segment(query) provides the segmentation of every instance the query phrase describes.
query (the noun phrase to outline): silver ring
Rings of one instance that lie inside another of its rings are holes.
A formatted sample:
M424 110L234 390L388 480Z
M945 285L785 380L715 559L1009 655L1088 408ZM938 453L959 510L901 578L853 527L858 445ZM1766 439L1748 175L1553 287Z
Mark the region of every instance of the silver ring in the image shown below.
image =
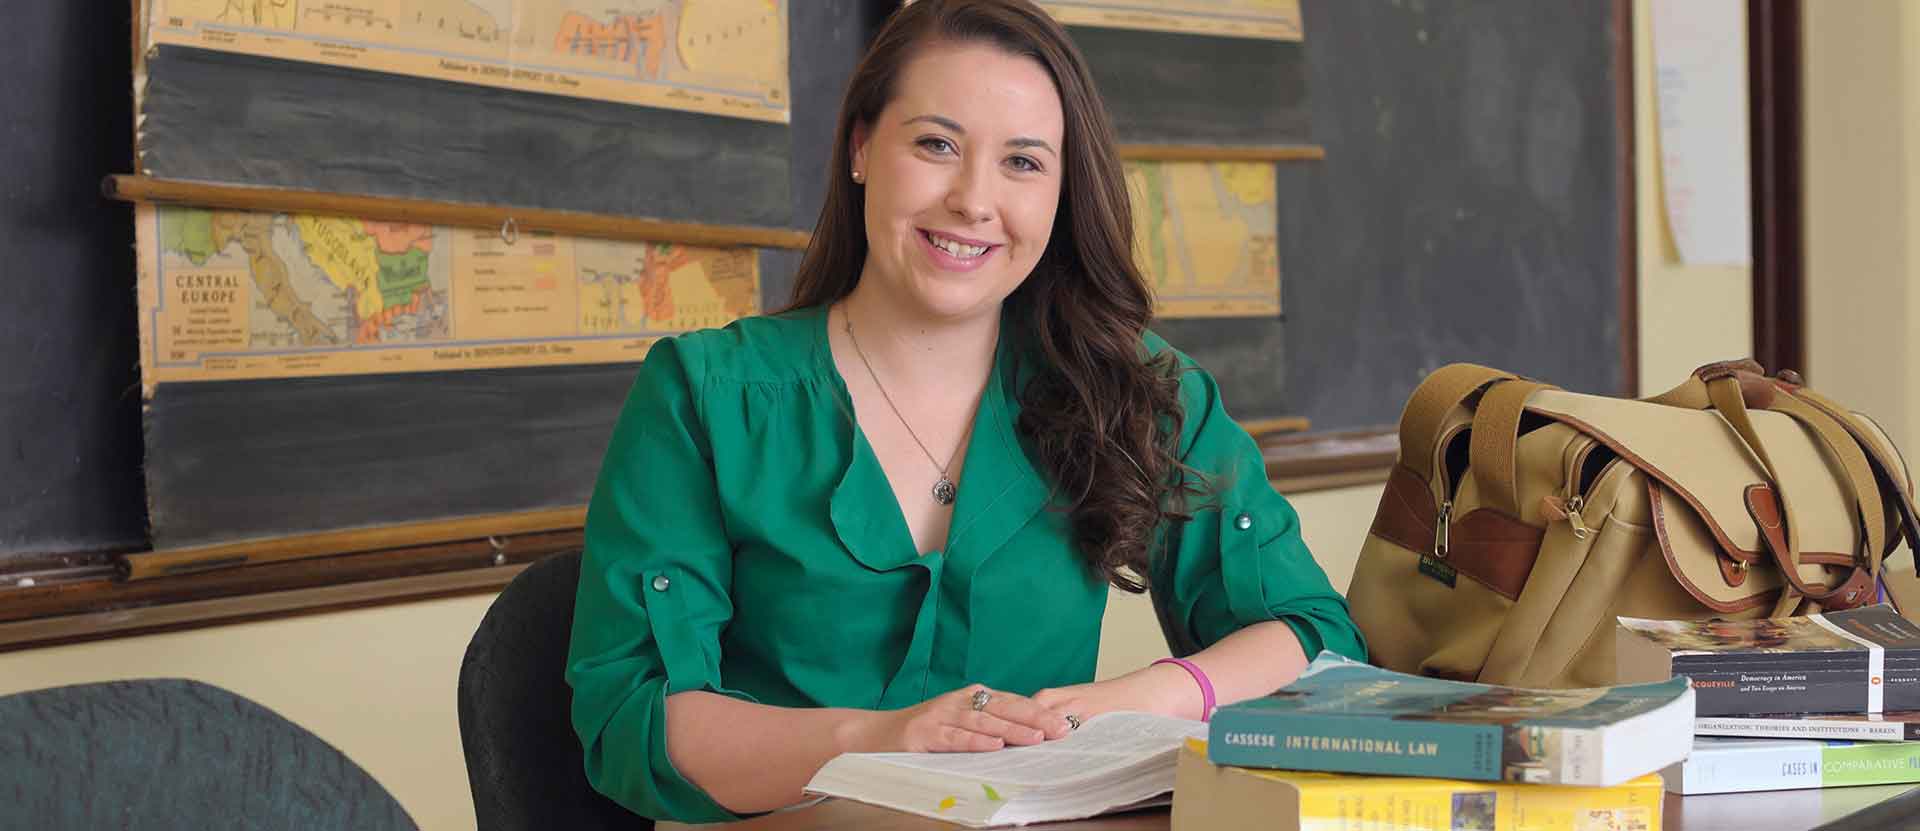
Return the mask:
M1064 717L1069 724L1071 730L1077 731L1082 725L1082 720L1076 715L1067 713Z
M985 689L981 689L974 692L971 697L971 709L975 711L984 711L992 697L990 692Z

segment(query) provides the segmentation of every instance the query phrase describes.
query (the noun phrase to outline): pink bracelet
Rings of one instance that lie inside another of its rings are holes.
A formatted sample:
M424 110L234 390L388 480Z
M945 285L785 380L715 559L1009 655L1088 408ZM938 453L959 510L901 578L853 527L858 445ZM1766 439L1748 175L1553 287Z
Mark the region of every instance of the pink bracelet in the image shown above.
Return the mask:
M1190 661L1172 656L1155 660L1152 665L1167 663L1175 664L1187 671L1199 685L1202 693L1203 699L1202 721L1209 721L1212 713L1215 708L1215 691L1207 675L1196 665Z

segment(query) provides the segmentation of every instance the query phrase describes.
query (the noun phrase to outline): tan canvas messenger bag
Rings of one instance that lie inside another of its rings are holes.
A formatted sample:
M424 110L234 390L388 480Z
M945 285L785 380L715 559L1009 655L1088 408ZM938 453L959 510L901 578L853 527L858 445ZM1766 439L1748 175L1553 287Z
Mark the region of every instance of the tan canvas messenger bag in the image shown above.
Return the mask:
M1907 469L1888 436L1874 422L1799 384L1791 372L1770 378L1751 360L1708 365L1668 393L1643 401L1573 393L1486 367L1458 363L1435 372L1414 392L1401 418L1399 454L1353 576L1348 598L1375 663L1393 670L1520 687L1599 686L1613 682L1615 616L1669 619L1739 619L1844 609L1884 601L1920 614L1920 588L1909 556L1895 569L1885 559L1903 539L1920 540Z

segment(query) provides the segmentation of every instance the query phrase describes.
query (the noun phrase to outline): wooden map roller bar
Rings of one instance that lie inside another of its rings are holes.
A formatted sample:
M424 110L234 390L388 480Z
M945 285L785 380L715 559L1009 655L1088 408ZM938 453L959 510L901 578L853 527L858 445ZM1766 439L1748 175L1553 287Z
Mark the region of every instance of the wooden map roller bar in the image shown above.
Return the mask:
M130 554L124 556L124 577L129 580L173 576L211 570L328 556L486 538L580 529L585 524L585 505L547 510L486 515L271 538Z
M717 248L745 246L805 250L811 234L787 229L680 222L579 212L411 199L389 198L275 188L213 184L134 175L109 175L101 181L104 196L128 202L143 202L259 212L313 214L453 227L500 229L505 234L548 232L571 236L618 240L666 242Z

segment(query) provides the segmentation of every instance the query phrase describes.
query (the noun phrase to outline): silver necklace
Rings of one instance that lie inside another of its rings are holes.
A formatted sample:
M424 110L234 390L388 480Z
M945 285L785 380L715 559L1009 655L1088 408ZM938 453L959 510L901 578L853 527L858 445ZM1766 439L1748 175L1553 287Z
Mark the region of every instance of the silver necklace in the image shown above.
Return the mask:
M942 506L951 505L957 497L957 487L947 473L957 457L964 440L957 446L946 464L942 465L918 436L885 389L866 355L860 346L854 333L850 316L843 311L844 329L850 341L884 400L928 459L939 470L940 478L930 491L934 501Z

